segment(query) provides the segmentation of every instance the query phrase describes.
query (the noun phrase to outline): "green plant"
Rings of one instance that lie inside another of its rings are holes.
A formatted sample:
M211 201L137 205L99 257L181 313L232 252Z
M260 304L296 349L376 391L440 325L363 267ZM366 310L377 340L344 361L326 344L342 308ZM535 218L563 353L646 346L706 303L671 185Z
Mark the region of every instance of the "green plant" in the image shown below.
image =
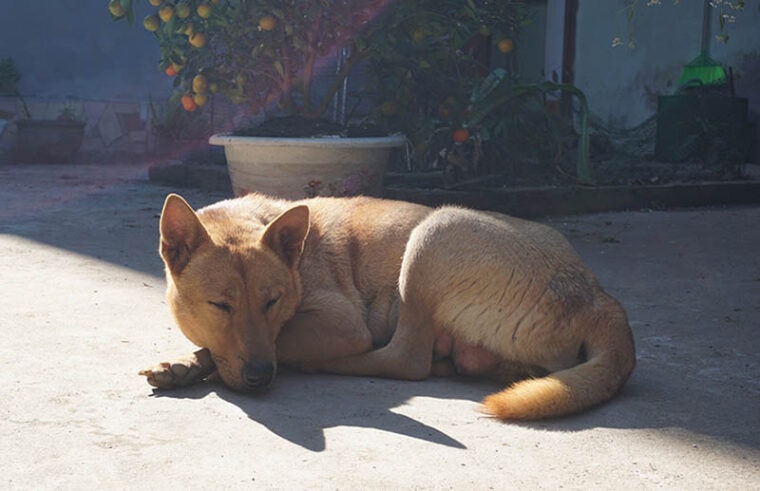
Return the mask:
M736 21L738 13L744 10L746 4L745 0L709 0L708 6L715 11L714 15L717 19L719 24L719 32L715 36L716 40L725 43L729 41L728 25ZM626 0L623 10L626 18L626 25L625 40L618 36L612 40L613 47L622 46L626 46L630 48L634 48L636 44L633 35L633 24L638 10L643 2L643 0ZM662 4L662 0L646 0L646 7L659 6ZM681 3L681 0L671 0L674 5ZM758 9L760 9L760 2L757 2Z
M426 154L416 163L423 179L442 180L445 187L454 187L492 181L498 176L497 183L506 178L512 182L531 180L543 183L552 182L548 177L554 175L583 184L593 184L595 181L589 161L588 105L584 93L573 85L546 81L538 83L520 83L505 70L498 68L492 71L472 90L462 119L455 124L440 123L432 132L426 142ZM555 96L560 92L567 92L576 98L579 130L575 130L575 120L558 114L546 100L551 96ZM572 163L563 157L567 147L577 147L577 154Z
M191 113L203 107L214 94L222 94L232 103L246 106L253 113L296 114L310 118L323 117L347 78L362 62L371 70L365 85L354 92L357 107L371 100L370 112L379 121L389 124L409 122L410 113L417 125L447 100L459 99L470 91L474 80L481 76L485 66L468 52L468 44L475 38L491 35L495 44L506 36L514 37L521 18L521 2L480 0L165 0L160 6L152 7L143 23L156 39L159 49L159 68L173 78L176 100ZM325 59L335 54L344 49L341 65L330 84L315 84L315 77ZM110 0L109 7L113 19L134 22L136 0Z
M208 118L189 113L183 110L181 105L175 103L167 102L157 104L150 98L148 105L151 130L156 137L170 141L202 138L207 132L209 125Z
M374 31L368 56L371 76L366 89L375 96L374 120L403 132L415 143L415 154L418 159L431 150L430 137L440 126L459 126L467 119L470 109L470 95L490 71L490 51L511 51L521 26L526 20L525 6L520 2L506 1L486 2L440 0L396 1L391 16L383 21L384 28Z
M57 120L64 121L84 121L84 116L82 113L82 109L74 106L71 102L67 102L60 110L57 117Z
M23 112L26 118L31 118L31 114L25 100L19 90L18 86L21 79L21 75L10 56L0 60L0 94L9 95L18 98L21 103Z
M562 150L562 143L550 114L546 108L544 97L548 94L555 94L559 92L567 92L577 99L580 129L577 151L576 168L576 177L581 183L591 184L593 179L589 163L588 103L584 93L575 86L547 81L531 84L519 84L510 79L502 69L493 72L473 94L470 116L464 125L479 132L484 140L496 140L507 137L510 131L510 116L520 116L525 111L516 110L511 104L517 101L522 101L531 96L538 96L539 105L533 105L529 111L544 116L547 130L545 133L551 136L556 150L556 160L558 160Z

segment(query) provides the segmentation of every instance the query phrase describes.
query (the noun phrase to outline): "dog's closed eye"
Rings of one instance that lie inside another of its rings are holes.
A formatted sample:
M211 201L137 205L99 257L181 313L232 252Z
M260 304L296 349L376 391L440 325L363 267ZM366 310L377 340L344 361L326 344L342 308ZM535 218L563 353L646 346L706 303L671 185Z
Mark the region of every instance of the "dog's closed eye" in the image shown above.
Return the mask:
M265 305L265 310L269 310L271 308L276 304L279 299L279 297L275 297L267 301Z
M226 313L230 313L232 309L231 305L225 302L211 301L207 302L216 308L221 311Z

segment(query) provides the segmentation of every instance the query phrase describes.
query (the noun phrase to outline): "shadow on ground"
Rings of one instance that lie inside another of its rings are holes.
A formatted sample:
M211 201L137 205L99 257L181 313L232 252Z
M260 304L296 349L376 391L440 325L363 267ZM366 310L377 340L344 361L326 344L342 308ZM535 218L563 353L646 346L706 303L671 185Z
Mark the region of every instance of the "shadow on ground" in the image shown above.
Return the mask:
M646 429L676 428L758 449L760 393L757 384L757 336L751 332L758 315L756 300L745 300L740 312L725 313L739 318L730 337L713 327L713 318L723 313L704 313L699 309L714 301L714 292L703 299L671 293L672 297L662 296L673 288L672 277L677 274L646 258L638 258L639 268L619 270L634 255L630 252L642 247L650 255L660 254L663 265L681 260L687 266L710 263L684 253L683 243L703 244L706 237L727 238L715 247L732 248L731 228L717 228L711 233L712 222L702 223L703 216L686 217L680 230L671 230L670 216L638 217L630 229L645 236L656 226L658 244L650 244L633 233L613 242L586 244L586 254L608 253L591 264L606 277L613 277L623 303L633 307L628 314L639 323L634 328L639 351L639 366L619 397L605 406L577 416L526 425L547 431L572 432L593 428ZM123 166L105 169L82 166L26 169L0 166L0 203L0 233L12 234L160 277L163 268L157 252L159 214L166 193L178 190L145 183L143 166ZM219 385L201 385L170 392L155 392L158 397L201 399L213 394L242 410L247 417L297 445L313 451L325 450L325 430L339 425L374 428L453 448L463 448L465 444L436 428L435 421L421 422L393 410L414 397L428 397L443 405L452 404L451 420L471 421L479 417L474 404L460 405L456 401L476 402L496 387L487 384L435 379L419 383L292 374L282 376L270 394L259 398L235 393ZM180 191L195 208L222 199L223 195L187 189ZM670 336L680 352L656 354L653 340ZM722 344L735 349L722 358L706 356L704 350ZM725 264L702 268L700 275L721 280ZM734 269L747 277L758 274L757 261L747 267ZM756 238L748 238L738 256L746 259ZM693 309L692 322L680 311L663 307L669 305ZM715 223L723 227L727 220L716 212ZM754 354L745 362L733 352ZM691 271L684 269L683 282L692 281ZM725 252L711 248L709 258ZM756 292L760 281L746 284ZM748 227L739 220L737 227L746 232ZM755 215L739 212L744 221ZM694 232L696 222L707 231ZM619 243L628 249L613 249Z
M434 398L431 404L450 406L452 401L467 401L473 404L456 404L447 411L435 410L436 415L445 414L451 419L464 422L486 417L477 411L478 403L487 394L499 390L498 386L486 381L462 378L433 378L419 382L398 381L379 379L289 373L279 377L271 392L261 395L252 395L235 392L217 382L172 390L153 390L154 397L200 400L213 394L232 405L239 407L248 418L264 426L280 437L311 451L320 452L326 449L325 429L341 426L372 428L454 448L466 448L465 444L436 428L433 422L425 423L393 411L414 397ZM645 363L638 370L616 399L595 409L576 415L549 421L504 423L552 432L577 432L595 428L630 429L642 430L677 429L719 440L759 448L756 436L750 429L758 427L757 405L736 406L727 414L725 402L699 387L674 387L667 382L676 374L661 373L661 369Z
M8 233L149 274L162 276L163 267L158 254L158 221L165 196L171 192L182 193L195 208L229 197L221 193L202 192L196 189L158 186L147 183L147 164L138 164L105 166L83 165L70 166L37 164L32 166L0 165L0 182L4 183L0 191L0 233Z

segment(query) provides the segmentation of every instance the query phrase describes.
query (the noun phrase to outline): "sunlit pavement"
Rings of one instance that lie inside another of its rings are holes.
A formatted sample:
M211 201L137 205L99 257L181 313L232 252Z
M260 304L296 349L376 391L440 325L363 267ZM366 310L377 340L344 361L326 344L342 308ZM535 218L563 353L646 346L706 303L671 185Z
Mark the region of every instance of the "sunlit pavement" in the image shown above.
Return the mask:
M0 384L0 487L46 489L583 489L753 489L760 480L760 206L614 213L550 219L550 223L566 233L609 291L626 305L637 342L638 368L619 397L603 407L574 417L533 424L504 424L477 413L477 401L497 388L487 383L441 379L417 383L345 377L282 374L268 396L242 396L217 385L198 386L174 392L153 392L136 373L141 367L193 348L173 325L163 298L162 266L157 254L157 220L165 193L178 190L196 207L221 199L224 195L150 185L145 169L137 165L67 166L0 166L0 354L4 369Z

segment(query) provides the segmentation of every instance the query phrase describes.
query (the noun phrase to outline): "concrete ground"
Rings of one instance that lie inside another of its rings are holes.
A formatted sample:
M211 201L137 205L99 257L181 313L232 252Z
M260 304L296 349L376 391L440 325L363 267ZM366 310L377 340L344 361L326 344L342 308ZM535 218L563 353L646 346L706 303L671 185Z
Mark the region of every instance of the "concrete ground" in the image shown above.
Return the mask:
M596 214L546 220L565 232L608 289L626 305L637 343L639 365L621 395L610 404L574 417L531 424L507 424L482 417L476 403L496 387L487 383L445 379L411 382L320 375L282 374L268 396L250 397L210 384L169 392L154 392L136 372L142 367L192 349L172 323L163 298L164 281L157 249L157 219L165 194L174 190L147 182L147 170L138 166L0 166L0 355L4 369L0 387L0 489L26 489L760 489L760 206ZM196 207L219 199L223 195L185 189L180 191Z

